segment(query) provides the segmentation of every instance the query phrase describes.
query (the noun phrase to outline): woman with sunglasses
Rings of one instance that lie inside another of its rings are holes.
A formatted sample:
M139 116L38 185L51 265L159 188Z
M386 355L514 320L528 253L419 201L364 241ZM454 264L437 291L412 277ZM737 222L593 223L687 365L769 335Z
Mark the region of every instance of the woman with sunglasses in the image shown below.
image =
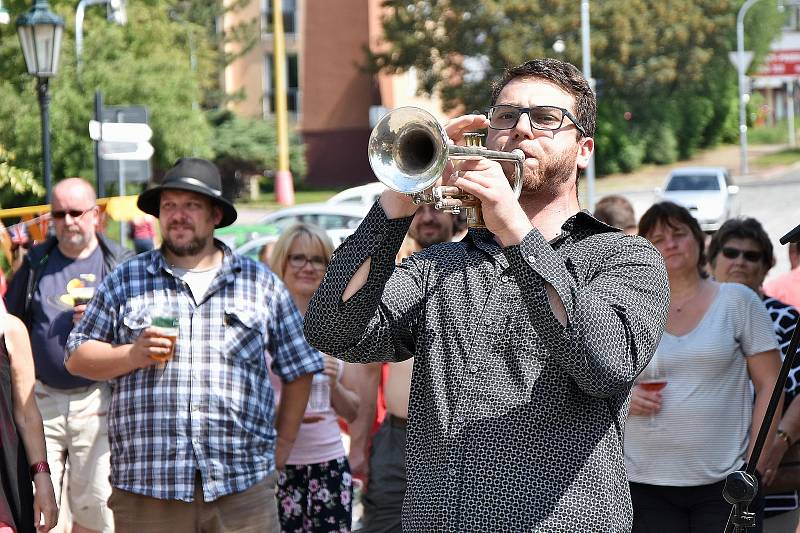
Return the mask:
M282 531L289 532L302 531L325 532L350 531L352 515L352 479L338 424L338 415L351 423L357 415L359 404L358 398L354 391L352 371L341 361L326 355L324 375L315 376L308 408L284 471L280 473L277 494ZM332 241L321 228L308 224L297 224L284 231L272 249L269 265L283 281L301 314L305 315L311 297L321 282L333 251Z
M667 385L659 392L646 391L641 385L633 388L625 433L624 452L634 511L633 532L661 533L723 531L731 509L722 496L724 482L728 474L742 467L749 457L780 367L777 343L768 314L757 295L745 286L735 283L718 283L705 274L704 235L698 223L685 208L669 202L652 205L639 221L639 234L652 242L664 259L670 284L670 303L667 324L655 355L668 377ZM757 470L763 474L770 454L763 454ZM776 431L774 427L765 449L770 449ZM755 388L755 400L750 384Z
M769 297L762 291L762 285L767 274L775 263L772 244L768 235L759 222L752 218L739 218L726 221L713 236L709 244L709 254L710 272L717 281L740 283L749 287L758 294L768 311L784 358L796 325L798 313L795 308L774 298ZM768 462L764 464L764 482L766 490L770 492L770 484L782 458L789 448L800 436L800 401L792 401L800 391L800 358L796 358L785 385L784 408L772 446L768 453ZM797 491L766 495L764 533L795 533L800 519L800 503Z

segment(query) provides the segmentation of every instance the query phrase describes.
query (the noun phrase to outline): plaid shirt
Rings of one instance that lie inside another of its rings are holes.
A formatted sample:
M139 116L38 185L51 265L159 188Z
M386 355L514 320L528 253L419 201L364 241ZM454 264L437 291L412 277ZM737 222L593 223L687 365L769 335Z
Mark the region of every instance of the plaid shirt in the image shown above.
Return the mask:
M196 302L185 282L175 277L159 250L144 253L126 262L105 278L87 309L83 320L72 331L66 347L71 352L90 339L121 345L132 343L140 332L150 324L150 310L166 305L180 307L180 325L174 358L163 368L152 366L112 379L112 397L108 415L112 485L123 490L162 499L192 501L196 471L201 474L205 501L245 490L265 478L273 468L276 432L274 428L275 400L264 355L266 349L273 355L272 370L285 382L323 370L322 355L307 344L302 331L302 319L285 287L274 274L261 264L234 254L220 242L216 244L225 252L222 267L202 298Z

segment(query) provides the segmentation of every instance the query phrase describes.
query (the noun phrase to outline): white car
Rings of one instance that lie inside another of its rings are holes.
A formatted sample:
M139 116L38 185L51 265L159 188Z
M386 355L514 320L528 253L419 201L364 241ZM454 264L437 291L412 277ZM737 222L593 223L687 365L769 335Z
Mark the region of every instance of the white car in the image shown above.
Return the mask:
M274 224L281 231L296 223L303 222L317 225L326 230L354 230L361 222L369 210L369 206L361 205L340 205L324 203L308 203L285 208L271 213L267 215L258 222L262 224Z
M260 255L263 247L278 241L279 235L265 235L248 242L236 248L235 253L251 258L256 261L260 260ZM335 249L355 230L351 229L334 229L325 231L332 240Z
M698 221L703 231L710 232L716 231L727 219L738 216L738 203L736 197L739 191L739 187L731 183L730 175L725 168L717 167L687 167L673 170L668 177L663 188L655 188L656 201L669 201L686 207Z
M328 204L354 204L371 206L380 196L387 187L382 182L374 182L354 187L347 189L336 194L327 201Z

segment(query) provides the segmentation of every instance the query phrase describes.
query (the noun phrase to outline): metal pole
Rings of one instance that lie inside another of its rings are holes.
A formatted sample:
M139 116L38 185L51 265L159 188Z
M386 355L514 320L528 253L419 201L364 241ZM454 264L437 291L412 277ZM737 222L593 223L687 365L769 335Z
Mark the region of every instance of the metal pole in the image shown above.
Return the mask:
M37 78L37 87L41 116L42 153L43 161L43 175L46 192L46 198L45 200L48 205L51 201L51 165L50 142L49 119L49 96L48 85L49 79L45 77Z
M94 146L95 167L96 181L96 187L98 198L103 198L106 196L104 178L102 174L101 163L99 148L99 141L95 141ZM103 94L100 90L96 90L95 95L95 120L102 124L103 120Z
M278 202L284 205L294 205L294 194L293 181L289 165L288 121L287 112L286 83L286 59L282 4L282 0L272 0L273 10L273 47L275 94L275 107L274 111L276 116L278 140L278 163L275 178L275 195Z
M591 72L590 32L589 4L589 0L582 0L581 5L582 65L583 75L589 83L592 90L595 91L595 84ZM595 171L594 154L592 154L586 169L587 191L587 207L590 212L594 211L595 180Z
M747 152L747 136L746 113L745 86L746 81L745 74L744 43L744 16L749 9L757 0L746 0L740 9L737 15L737 62L739 94L739 120L740 142L740 174L747 175L749 172Z
M83 43L83 23L85 12L85 8L89 6L104 4L108 2L108 0L80 0L76 9L75 20L75 31L76 67L77 71L80 72L82 63L81 62L81 58Z
M793 148L797 146L795 126L795 116L794 93L794 80L787 80L786 99L786 107L788 127L788 137L789 145Z

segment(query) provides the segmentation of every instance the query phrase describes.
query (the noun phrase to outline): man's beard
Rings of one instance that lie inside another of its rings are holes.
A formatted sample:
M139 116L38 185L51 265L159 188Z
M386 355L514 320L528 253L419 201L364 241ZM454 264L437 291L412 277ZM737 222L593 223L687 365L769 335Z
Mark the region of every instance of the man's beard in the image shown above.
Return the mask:
M178 245L173 242L165 235L162 240L162 244L166 250L178 257L182 257L195 256L202 250L205 248L208 242L208 238L196 237L187 243L182 245Z
M435 224L437 231L429 237L421 231L424 228L417 228L413 235L410 235L416 242L423 249L435 244L444 242L448 240L444 235L444 228L439 224ZM433 226L432 224L427 226Z
M523 181L522 188L523 194L545 194L551 196L557 196L560 191L562 185L575 177L574 173L577 167L576 155L565 151L545 160L539 160L539 167L531 173L523 172Z

